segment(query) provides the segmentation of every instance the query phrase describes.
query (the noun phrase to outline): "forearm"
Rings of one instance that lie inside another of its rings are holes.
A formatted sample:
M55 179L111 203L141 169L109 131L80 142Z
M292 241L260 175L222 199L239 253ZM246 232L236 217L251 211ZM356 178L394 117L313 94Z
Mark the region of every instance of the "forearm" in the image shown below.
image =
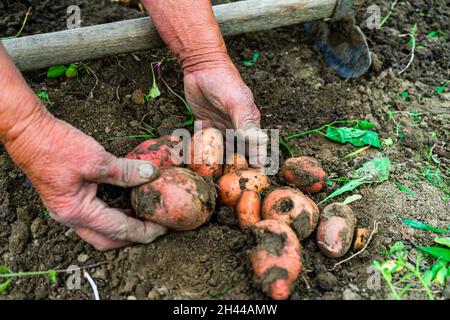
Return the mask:
M143 0L142 2L158 30L163 40L177 57L182 66L185 73L228 64L229 60L226 47L219 27L215 19L211 4L209 0Z
M32 125L42 121L49 114L42 105L39 99L29 87L7 54L2 44L0 42L0 142L4 143L7 147L11 144L28 128Z

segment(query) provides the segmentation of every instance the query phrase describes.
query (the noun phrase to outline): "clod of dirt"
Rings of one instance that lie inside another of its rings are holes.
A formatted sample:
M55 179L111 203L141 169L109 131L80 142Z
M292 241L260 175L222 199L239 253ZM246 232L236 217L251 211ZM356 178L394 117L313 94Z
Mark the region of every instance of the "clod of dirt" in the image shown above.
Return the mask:
M317 275L316 279L317 283L322 290L328 291L332 290L338 283L338 278L337 280L336 276L329 272L322 272Z
M9 250L14 254L19 254L23 252L27 244L29 237L29 230L27 225L22 221L19 220L14 223L13 222L11 233L9 240Z
M145 104L145 96L143 92L139 89L138 89L134 91L131 97L132 102L138 105L142 105Z

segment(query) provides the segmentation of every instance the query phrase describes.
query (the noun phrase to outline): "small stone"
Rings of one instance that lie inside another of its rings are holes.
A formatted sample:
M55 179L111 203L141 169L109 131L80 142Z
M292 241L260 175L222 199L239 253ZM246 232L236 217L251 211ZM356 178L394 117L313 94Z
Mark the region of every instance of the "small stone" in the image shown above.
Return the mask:
M9 239L9 249L11 253L15 254L19 254L23 252L27 244L29 237L29 230L26 224L22 221L18 220L12 224L11 235Z
M104 268L99 268L101 269L97 269L93 274L92 277L95 279L106 280L106 272Z
M110 127L106 127L105 129L105 133L107 134L111 132L111 131Z
M352 291L352 290L348 288L344 290L343 295L343 300L361 300L361 299L360 295Z
M89 259L90 257L86 254L83 253L79 255L78 256L77 258L78 262L82 263L86 263Z
M156 300L160 299L161 296L156 288L154 288L148 292L147 298L150 300Z
M128 295L127 300L136 300L138 299L134 296L129 296Z
M142 105L145 104L145 97L143 92L139 89L138 89L133 92L131 99L133 102L134 103L138 105Z
M207 283L208 283L208 285L212 287L216 287L217 285L217 281L215 279L211 278L212 279L209 279Z

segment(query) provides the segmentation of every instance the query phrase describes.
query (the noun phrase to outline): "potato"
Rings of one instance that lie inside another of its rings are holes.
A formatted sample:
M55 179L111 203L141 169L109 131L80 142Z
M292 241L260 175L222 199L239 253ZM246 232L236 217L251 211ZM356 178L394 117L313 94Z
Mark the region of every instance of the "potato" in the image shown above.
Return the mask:
M301 253L301 248L300 243L295 234L289 226L283 222L274 220L264 220L255 224L253 231L256 237L257 245L250 253L251 264L255 274L256 281L261 287L264 293L276 300L283 300L288 298L290 294L292 285L297 278L302 268Z
M239 170L247 169L249 167L245 156L239 153L233 153L228 159L227 157L226 165L225 163L224 168L223 175Z
M178 166L182 166L183 162L182 155L178 154L174 147L180 142L170 136L163 136L157 139L150 139L145 141L139 145L124 158L129 159L146 160L159 167Z
M304 192L307 192L312 194L321 191L327 183L327 175L320 165L320 164L316 159L309 157L299 157L295 158L290 158L286 160L282 166L281 171L282 175L287 182L294 185Z
M267 195L263 202L262 211L262 219L271 219L283 221L292 227L300 241L306 239L316 228L319 218L319 210L316 204L309 198L300 191L289 187L283 187L274 190Z
M243 190L242 194L236 207L236 213L238 218L239 224L242 229L245 229L250 227L261 220L261 199L259 193L249 190Z
M197 173L207 176L212 177L215 182L222 174L224 147L222 134L219 130L212 128L205 128L195 133L192 138L190 158L189 157L188 168Z
M331 258L339 258L346 254L352 244L352 240L356 223L356 218L354 213L350 207L342 203L333 203L324 208L324 209L320 216L317 232L317 243L320 250L323 254Z
M368 229L366 228L358 228L356 229L355 238L353 244L353 249L354 251L358 251L362 249L367 243L369 235Z
M223 176L219 179L217 184L219 201L222 205L232 206L236 205L244 190L251 190L259 193L271 185L268 177L257 169L248 169L246 170L239 170Z
M138 217L152 221L178 231L195 229L209 220L216 204L216 194L212 180L183 168L171 167L160 169L160 175L156 180L133 189L131 195L131 199L132 205Z

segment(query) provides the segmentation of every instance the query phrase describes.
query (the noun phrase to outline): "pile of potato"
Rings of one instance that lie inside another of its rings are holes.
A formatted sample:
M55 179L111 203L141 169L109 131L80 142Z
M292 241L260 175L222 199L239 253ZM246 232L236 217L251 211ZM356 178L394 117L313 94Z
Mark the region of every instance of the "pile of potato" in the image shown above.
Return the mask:
M192 139L189 160L193 159L195 149L200 161L195 164L188 164L186 168L181 168L183 162L173 148L178 142L167 136L146 141L134 149L126 158L146 160L160 167L160 177L152 182L133 189L132 194L132 204L137 216L160 224L177 231L195 229L207 222L218 205L235 207L239 225L244 230L249 230L255 237L257 245L249 254L256 281L267 295L274 299L287 299L291 292L291 288L302 269L301 246L300 242L308 237L317 229L317 245L323 254L332 258L342 257L351 247L357 218L349 206L341 203L334 203L324 208L320 215L318 206L304 193L312 194L321 191L327 183L327 175L315 158L304 157L286 159L281 169L281 175L289 186L272 189L269 177L258 170L249 168L244 155L235 154L223 165L224 146L221 132L211 127L195 133ZM260 197L264 191L265 198Z

